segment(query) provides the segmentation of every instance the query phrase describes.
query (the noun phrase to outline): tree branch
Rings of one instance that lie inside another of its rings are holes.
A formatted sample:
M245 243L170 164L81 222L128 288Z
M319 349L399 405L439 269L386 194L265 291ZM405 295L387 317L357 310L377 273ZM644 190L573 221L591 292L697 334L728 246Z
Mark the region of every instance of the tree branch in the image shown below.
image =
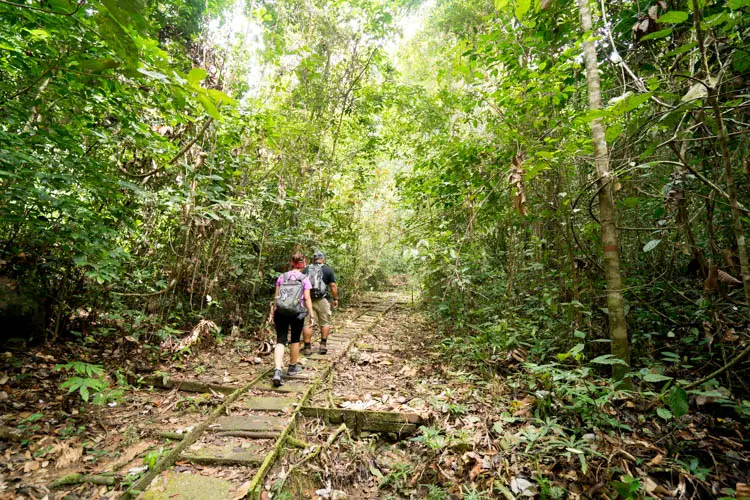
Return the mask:
M80 0L77 4L74 10L69 12L62 12L45 9L17 3L5 0L0 0L0 3L16 7L49 14L67 16L71 16L78 12L83 5L85 4L85 0Z

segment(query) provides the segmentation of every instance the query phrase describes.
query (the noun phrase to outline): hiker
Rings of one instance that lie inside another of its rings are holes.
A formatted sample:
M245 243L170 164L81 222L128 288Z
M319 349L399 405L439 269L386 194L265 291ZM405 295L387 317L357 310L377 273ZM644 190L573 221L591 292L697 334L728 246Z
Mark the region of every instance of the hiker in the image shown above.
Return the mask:
M272 380L274 386L278 387L283 384L282 368L285 346L288 341L288 334L291 329L290 356L290 361L287 372L287 376L292 376L301 372L301 367L297 364L300 348L300 339L306 317L312 309L312 305L310 291L312 287L309 278L302 273L306 263L306 257L299 253L295 253L291 259L291 270L280 275L276 282L275 306L273 320L277 336L277 341L274 352L275 369Z
M312 354L311 340L314 327L319 327L321 333L320 354L327 354L327 341L332 325L331 304L334 308L338 308L338 290L333 270L325 262L325 255L319 251L314 254L312 259L313 263L306 267L303 272L309 277L312 286L310 293L312 300L312 311L305 323L305 327L303 331L304 341L304 353L307 357ZM331 295L333 300L329 302Z

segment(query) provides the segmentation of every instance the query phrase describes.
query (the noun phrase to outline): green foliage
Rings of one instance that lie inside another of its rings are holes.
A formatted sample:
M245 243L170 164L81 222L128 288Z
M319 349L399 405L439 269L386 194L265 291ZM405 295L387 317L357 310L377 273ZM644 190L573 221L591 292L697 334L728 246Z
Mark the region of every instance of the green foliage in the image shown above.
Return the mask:
M104 378L105 374L103 368L99 365L95 365L79 361L72 361L63 365L57 365L55 369L74 373L78 375L69 377L60 384L60 388L67 390L69 394L77 392L84 402L88 402L92 394L94 395L92 402L97 405L103 405L111 401L117 401L123 394L123 389L110 389L110 383Z
M639 479L629 475L622 475L619 481L613 481L612 485L621 499L634 500L640 498L639 493L643 486Z

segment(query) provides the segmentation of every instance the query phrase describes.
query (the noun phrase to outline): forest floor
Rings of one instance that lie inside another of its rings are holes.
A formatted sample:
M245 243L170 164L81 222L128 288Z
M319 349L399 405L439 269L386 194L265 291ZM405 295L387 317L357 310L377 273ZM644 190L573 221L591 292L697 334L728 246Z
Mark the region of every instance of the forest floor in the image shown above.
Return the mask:
M342 432L316 418L301 417L296 436L311 446L300 449L287 447L266 478L264 497L280 498L588 498L693 498L740 497L750 478L750 455L743 427L731 419L701 411L686 415L675 424L652 418L654 400L623 394L600 400L591 397L602 383L594 379L575 381L535 374L525 363L525 351L504 352L501 365L482 366L453 355L427 317L407 303L391 310L373 329L362 334L338 362L325 390L316 392L310 404L315 406L418 414L426 421L412 436ZM273 361L262 353L262 339L223 338L206 342L187 356L138 366L130 360L148 358L137 343L124 339L41 347L3 352L3 370L0 374L1 441L0 498L109 498L118 496L175 444L161 436L164 431L189 430L225 399L219 391L204 394L131 385L113 375L110 384L123 392L102 405L82 404L77 393L68 394L59 386L69 375L55 368L74 359L102 365L111 373L128 370L237 387L268 370ZM50 490L51 482L72 473L114 475L113 485L79 484ZM240 467L204 468L203 473L242 483L248 476ZM561 402L549 383L585 388ZM353 316L357 308L339 314L341 322ZM295 463L298 474L286 477ZM246 493L238 488L236 498Z

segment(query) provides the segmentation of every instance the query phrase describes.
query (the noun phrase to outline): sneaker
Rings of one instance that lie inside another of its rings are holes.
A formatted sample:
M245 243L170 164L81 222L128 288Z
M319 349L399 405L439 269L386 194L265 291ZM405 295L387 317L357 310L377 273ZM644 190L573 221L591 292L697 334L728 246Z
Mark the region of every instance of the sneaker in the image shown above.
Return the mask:
M319 350L319 354L324 355L328 353L327 347L325 344L321 344Z
M303 354L304 356L308 356L312 355L312 347L310 346L305 346L303 350Z
M302 372L302 368L300 365L296 364L289 366L289 367L287 371L287 376L292 376L300 374Z
M279 387L279 386L283 385L282 369L275 369L272 381L274 387Z

